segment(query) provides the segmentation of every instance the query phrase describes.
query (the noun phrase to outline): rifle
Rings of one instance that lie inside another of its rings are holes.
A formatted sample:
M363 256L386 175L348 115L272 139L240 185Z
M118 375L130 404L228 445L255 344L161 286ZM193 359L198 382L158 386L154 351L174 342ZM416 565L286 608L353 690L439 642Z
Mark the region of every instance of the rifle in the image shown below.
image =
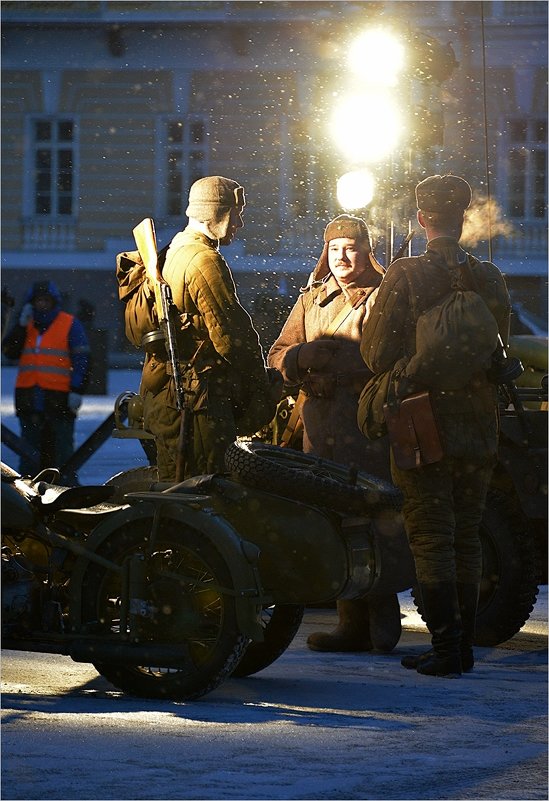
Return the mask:
M414 235L415 231L410 231L406 236L403 241L400 247L396 253L393 257L390 263L392 263L403 256L408 245L412 239Z
M144 266L146 274L151 284L154 288L155 306L159 322L159 327L163 336L174 383L177 408L181 415L181 423L176 462L176 481L182 481L185 473L186 455L189 444L190 409L186 401L177 343L176 332L180 326L178 311L174 303L171 288L162 276L158 263L157 245L154 222L151 218L146 218L133 229L134 238Z

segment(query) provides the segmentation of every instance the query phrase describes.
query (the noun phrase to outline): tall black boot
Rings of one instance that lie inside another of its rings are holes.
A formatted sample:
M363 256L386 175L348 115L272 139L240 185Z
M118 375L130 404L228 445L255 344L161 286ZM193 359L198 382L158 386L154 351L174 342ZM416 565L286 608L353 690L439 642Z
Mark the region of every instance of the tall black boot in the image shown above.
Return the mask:
M460 650L462 667L462 672L470 672L474 666L473 644L474 640L476 617L478 605L479 589L479 584L466 584L458 583L457 588L462 627ZM402 658L401 663L405 668L417 670L418 666L434 656L434 651L431 649L418 655L407 655Z
M462 626L461 651L462 669L464 673L473 670L474 662L473 645L475 632L475 628L480 586L472 583L458 583L457 588Z
M397 594L373 595L367 597L369 620L369 634L373 649L379 652L388 653L394 649L400 638L402 630L399 600Z
M440 676L458 676L462 673L460 648L462 628L457 591L455 582L440 582L436 583L421 583L420 588L423 604L423 610L427 626L431 634L432 652L425 655L424 660L419 660L416 670L423 675Z
M339 616L338 626L331 632L315 632L308 637L307 644L312 650L321 651L337 652L368 651L372 649L372 644L369 633L369 625L368 604L365 598L353 600L337 600L337 608Z

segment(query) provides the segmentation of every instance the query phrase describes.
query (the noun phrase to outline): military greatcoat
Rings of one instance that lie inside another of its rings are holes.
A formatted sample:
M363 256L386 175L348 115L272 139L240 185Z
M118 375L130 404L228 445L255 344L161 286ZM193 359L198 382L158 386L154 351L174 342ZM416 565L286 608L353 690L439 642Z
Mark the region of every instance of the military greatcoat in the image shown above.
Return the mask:
M268 364L281 370L286 385L302 385L306 394L301 413L303 424L303 450L345 465L350 464L383 478L390 479L388 443L385 438L376 442L366 440L357 425L357 405L361 389L372 374L365 366L360 354L360 343L362 327L372 307L380 278L367 271L361 279L343 290L330 272L323 280L313 282L301 292L279 336L269 351ZM322 373L305 373L298 368L298 354L301 344L321 338L358 286L364 290L365 302L349 313L333 336L340 348Z

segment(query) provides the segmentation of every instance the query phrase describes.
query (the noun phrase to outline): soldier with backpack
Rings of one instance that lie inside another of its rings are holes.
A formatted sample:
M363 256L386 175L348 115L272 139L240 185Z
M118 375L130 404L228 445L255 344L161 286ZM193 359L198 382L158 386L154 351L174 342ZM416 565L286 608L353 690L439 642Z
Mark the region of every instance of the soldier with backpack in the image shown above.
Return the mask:
M167 249L159 254L163 278L170 287L178 318L175 334L186 401L184 415L179 411L173 368L165 351L149 353L143 371L140 393L143 397L144 427L155 436L159 480L166 481L225 471L224 456L227 447L240 435L251 435L272 419L283 386L279 373L267 369L258 334L249 315L239 302L232 274L219 249L219 245L229 245L243 224L244 190L236 181L220 176L199 178L191 187L186 213L189 219L187 227L175 235ZM117 273L120 286L119 294L125 305L126 334L138 347L159 324L154 318L154 287L147 286L138 254L121 254L118 260ZM180 450L184 450L184 470L179 470Z
M406 530L414 558L423 614L433 642L428 653L403 657L402 666L430 676L455 676L472 669L474 662L472 649L482 564L479 528L497 451L498 439L497 386L489 381L490 355L498 347L498 331L504 346L508 339L511 303L504 279L496 265L470 257L460 246L465 211L472 200L471 186L463 179L452 175L433 175L416 185L417 218L428 239L425 254L396 260L384 276L373 309L362 331L361 354L368 367L377 375L399 365L392 389L398 403L416 393L428 394L443 450L437 461L422 464L419 451L417 462L398 467L392 447L391 466L393 481L404 493L403 511ZM446 331L453 330L459 353L444 369L447 346L443 344ZM432 325L430 337L425 323ZM437 342L443 352L437 354Z

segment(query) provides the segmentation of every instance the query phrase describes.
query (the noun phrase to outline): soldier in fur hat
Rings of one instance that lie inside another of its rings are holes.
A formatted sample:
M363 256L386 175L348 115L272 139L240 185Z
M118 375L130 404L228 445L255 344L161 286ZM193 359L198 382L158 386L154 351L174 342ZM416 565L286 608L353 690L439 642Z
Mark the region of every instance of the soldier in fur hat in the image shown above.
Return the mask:
M384 271L373 255L367 224L360 218L344 214L330 221L326 227L322 253L306 287L302 290L279 336L270 349L267 362L281 371L287 386L300 385L305 396L301 410L303 426L303 451L358 468L381 477L389 478L389 457L387 440L367 443L357 426L357 404L360 391L371 374L362 361L359 348L363 323L369 313ZM397 595L370 595L365 599L337 601L339 624L332 633L314 632L308 639L309 648L322 651L391 651L395 646L401 634L400 610ZM337 317L337 331L326 334Z
M405 526L414 560L425 620L432 637L432 649L423 654L403 657L402 666L428 676L456 676L473 669L473 642L482 567L482 554L479 529L498 446L498 421L497 388L490 380L486 369L477 369L464 385L448 390L439 388L434 372L430 381L426 371L419 384L405 372L416 353L416 329L419 316L446 297L454 285L478 291L495 319L501 339L506 345L509 333L510 301L504 278L493 263L480 261L465 252L459 244L466 210L472 199L471 187L463 178L453 175L432 175L416 185L417 218L427 237L427 251L421 255L399 259L392 264L381 284L376 301L363 331L361 350L365 362L376 374L390 369L402 358L406 365L397 383L397 396L402 398L419 391L429 391L445 454L440 461L411 469L402 469L392 460L393 481L402 490ZM494 351L498 341L494 334Z

